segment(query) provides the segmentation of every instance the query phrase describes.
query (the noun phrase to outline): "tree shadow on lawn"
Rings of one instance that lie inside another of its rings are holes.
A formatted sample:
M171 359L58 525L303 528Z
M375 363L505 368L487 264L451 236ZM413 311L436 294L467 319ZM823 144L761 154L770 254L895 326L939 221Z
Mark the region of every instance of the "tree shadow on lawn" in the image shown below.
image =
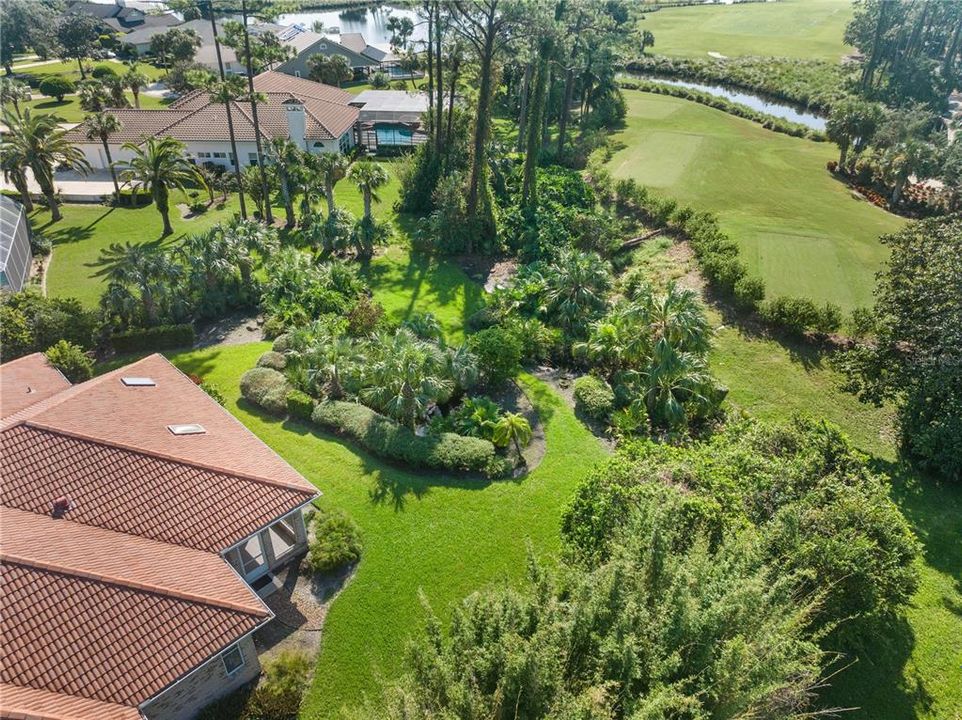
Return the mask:
M95 233L96 226L117 208L110 206L105 212L85 226L66 226L60 225L64 220L56 222L49 218L43 225L36 227L35 231L43 233L55 245L59 245L83 241L92 237Z

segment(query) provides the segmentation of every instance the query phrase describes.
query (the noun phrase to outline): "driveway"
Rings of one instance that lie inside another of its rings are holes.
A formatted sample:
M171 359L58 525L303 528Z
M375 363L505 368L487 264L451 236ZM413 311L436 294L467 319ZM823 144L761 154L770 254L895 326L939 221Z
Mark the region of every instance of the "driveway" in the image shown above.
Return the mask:
M55 186L65 202L99 202L112 194L114 190L110 172L106 170L94 170L85 176L73 171L59 171L55 173ZM27 169L28 187L33 197L38 198L42 196L41 190L34 178L31 170ZM0 187L4 190L17 191L12 183L5 179L0 178Z

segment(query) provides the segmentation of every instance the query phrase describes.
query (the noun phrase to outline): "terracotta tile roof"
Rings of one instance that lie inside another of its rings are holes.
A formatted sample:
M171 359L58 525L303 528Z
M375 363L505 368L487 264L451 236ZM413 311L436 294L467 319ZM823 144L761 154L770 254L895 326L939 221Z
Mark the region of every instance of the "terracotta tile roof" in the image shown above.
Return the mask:
M221 557L213 553L169 544L99 528L7 507L0 507L0 557L37 568L56 571L226 608L265 617L269 614L265 606Z
M48 363L43 353L35 353L10 362L0 365L0 418L5 418L48 398L70 387L70 383L58 370Z
M142 715L136 708L108 703L5 683L0 683L0 710L3 718L13 720L86 720L92 718L99 720L141 720Z
M36 514L49 514L55 499L64 496L74 505L65 515L71 521L166 543L219 553L314 497L314 492L296 490L120 448L24 425L0 432L0 450L6 466L18 468L16 473L7 473L0 491L0 504Z
M137 706L262 623L263 619L253 614L39 568L7 560L0 566L1 606L5 618L4 641L0 650L0 682L122 705Z
M141 142L145 136L152 136L159 135L172 124L181 120L187 115L183 110L168 109L154 109L148 110L127 108L129 109L110 109L111 113L121 122L121 129L109 136L111 144L119 144L127 142ZM100 146L100 139L91 140L86 137L86 125L83 123L66 132L67 139L75 143L95 143Z
M254 86L256 92L280 92L295 96L300 99L311 98L342 105L348 105L353 98L351 94L344 90L336 87L303 78L299 78L276 71L267 71L254 77Z

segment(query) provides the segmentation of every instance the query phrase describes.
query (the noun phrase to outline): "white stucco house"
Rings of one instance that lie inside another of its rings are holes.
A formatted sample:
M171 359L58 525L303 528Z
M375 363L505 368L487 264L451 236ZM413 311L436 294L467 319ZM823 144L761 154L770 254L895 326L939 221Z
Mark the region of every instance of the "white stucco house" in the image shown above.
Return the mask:
M277 137L289 137L302 149L312 153L347 152L355 145L359 109L351 104L355 97L343 90L308 80L270 71L254 77L254 90L266 96L266 102L259 102L257 108L262 141ZM195 91L184 96L165 109L116 109L110 111L121 121L122 129L110 137L109 145L113 161L123 163L131 158L132 152L122 147L126 143L140 143L147 136L168 136L182 141L191 160L199 165L218 165L230 170L234 163L229 137L226 108L222 103L213 102L206 91ZM241 167L256 164L256 140L250 102L234 101L231 112ZM87 139L85 127L82 123L68 133L68 138L80 148L93 168L106 168L108 164L102 143Z

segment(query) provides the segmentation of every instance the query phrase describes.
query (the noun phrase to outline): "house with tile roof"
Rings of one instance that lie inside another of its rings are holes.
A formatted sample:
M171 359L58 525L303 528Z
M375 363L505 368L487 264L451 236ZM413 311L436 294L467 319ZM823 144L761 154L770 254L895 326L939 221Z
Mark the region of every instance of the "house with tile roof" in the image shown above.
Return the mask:
M266 98L257 107L261 138L264 142L276 137L288 137L300 148L314 154L349 151L356 143L356 127L359 111L352 104L353 96L338 88L268 70L254 78L254 89ZM197 90L182 97L164 109L115 109L110 111L121 121L121 130L111 135L109 143L113 160L121 163L130 159L133 152L122 147L126 142L139 143L149 136L170 136L185 143L189 158L198 165L217 165L231 170L234 160L229 140L226 109L223 103L212 101L208 92ZM256 164L255 128L250 103L238 100L232 103L231 110L241 167ZM101 142L87 139L85 123L67 132L67 138L81 150L93 168L107 168L107 160Z
M57 720L187 720L205 705L258 676L259 666L253 635L274 617L262 599L275 588L274 571L306 550L307 535L302 512L318 494L316 489L161 355L153 355L78 385L72 385L38 353L0 365L0 455L3 465L0 514L0 717Z

